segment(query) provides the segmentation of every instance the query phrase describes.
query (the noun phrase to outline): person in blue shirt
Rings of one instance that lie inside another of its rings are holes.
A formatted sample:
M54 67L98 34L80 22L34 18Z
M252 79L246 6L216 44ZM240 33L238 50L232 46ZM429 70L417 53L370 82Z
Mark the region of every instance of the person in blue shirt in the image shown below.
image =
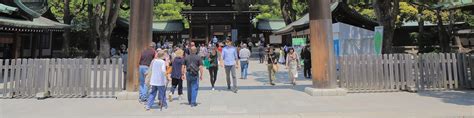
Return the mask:
M220 66L225 67L226 78L228 89L229 90L234 91L232 92L237 93L237 89L236 70L239 66L239 64L237 52L237 48L232 45L232 42L229 38L226 42L226 46L222 49L221 59L223 63L220 64L222 65ZM230 87L231 82L230 81L230 74L232 74L232 80L233 88Z
M218 39L215 35L212 40L212 44L215 45L217 44L218 40Z

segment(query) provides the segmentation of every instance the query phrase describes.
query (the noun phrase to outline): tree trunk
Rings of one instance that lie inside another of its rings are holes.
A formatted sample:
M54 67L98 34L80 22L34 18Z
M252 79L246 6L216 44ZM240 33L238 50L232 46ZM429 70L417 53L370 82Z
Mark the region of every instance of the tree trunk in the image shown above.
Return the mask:
M448 33L446 33L450 36L448 36L450 41L451 40L455 40L454 41L456 44L458 48L458 52L461 53L467 53L471 51L471 49L465 48L463 47L462 42L459 36L458 37L456 32L454 32L455 17L454 19L454 12L455 11L451 10L449 12L449 24Z
M89 42L90 48L88 49L89 57L96 57L97 55L97 34L94 29L96 24L93 22L95 22L95 18L93 10L94 9L93 5L89 4L87 8L88 10L89 27Z
M62 43L63 55L65 57L69 57L70 55L69 46L71 30L70 28L66 28L63 33L63 45ZM70 2L70 0L64 0L64 15L63 20L65 24L70 25L71 25L72 19L73 19L70 12L70 6L69 8Z
M280 0L280 6L282 14L284 20L287 25L293 22L294 20L295 22L296 17L295 13L292 7L292 0Z
M120 7L122 0L106 0L104 6L101 6L101 4L97 4L95 11L95 30L98 35L100 39L100 48L99 57L103 58L107 58L110 57L110 38L114 28L115 28L117 18L118 18Z
M100 50L99 57L104 58L109 58L111 56L110 53L110 36L101 36L100 39Z
M436 11L436 14L438 22L437 24L438 26L438 36L440 43L441 52L446 52L444 53L450 52L450 42L448 38L447 39L446 29L443 24L441 13L442 12L440 8L439 7Z
M418 38L417 36L418 49L419 51L417 52L422 52L425 48L426 44L425 46L424 39L424 19L422 15L423 10L424 12L424 7L422 6L418 6L418 10L419 12L417 18L418 16Z
M392 50L393 45L392 43L393 41L393 37L395 29L395 22L399 13L399 1L401 0L375 0L373 4L375 13L378 21L380 25L384 26L383 37L383 47L382 52L385 53L393 53L393 48Z

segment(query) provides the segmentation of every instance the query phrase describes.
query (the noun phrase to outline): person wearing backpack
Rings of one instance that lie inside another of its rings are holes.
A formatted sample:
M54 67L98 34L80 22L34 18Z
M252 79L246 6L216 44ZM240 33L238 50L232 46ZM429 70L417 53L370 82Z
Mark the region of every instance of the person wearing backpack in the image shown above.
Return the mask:
M201 58L196 54L197 52L197 48L195 47L191 47L190 50L190 55L186 56L184 61L184 65L182 69L183 73L187 73L186 74L184 79L187 80L187 94L188 102L191 107L193 107L197 106L197 102L196 101L198 93L199 84L199 80L202 80L203 72L203 66Z

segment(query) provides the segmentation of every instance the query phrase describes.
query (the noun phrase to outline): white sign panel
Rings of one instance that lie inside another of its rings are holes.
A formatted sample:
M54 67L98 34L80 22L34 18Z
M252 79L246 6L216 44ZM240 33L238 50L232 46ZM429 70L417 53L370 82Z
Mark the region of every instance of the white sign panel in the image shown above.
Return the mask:
M269 36L270 40L270 44L281 44L282 42L282 36L280 35L271 35Z

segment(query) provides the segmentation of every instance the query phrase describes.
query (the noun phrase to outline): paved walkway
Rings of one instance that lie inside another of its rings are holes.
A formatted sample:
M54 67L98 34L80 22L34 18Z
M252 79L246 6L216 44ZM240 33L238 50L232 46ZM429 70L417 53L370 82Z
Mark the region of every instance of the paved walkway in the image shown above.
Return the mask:
M192 108L186 105L186 100L176 100L170 103L168 109L161 111L155 108L150 111L145 111L142 105L134 100L123 101L107 98L53 98L44 100L26 99L0 99L0 118L87 118L147 118L151 116L157 117L182 118L194 117L205 118L304 118L327 117L372 117L377 118L394 117L456 117L465 116L474 117L474 91L456 91L413 93L402 92L384 93L360 93L350 94L346 96L328 97L312 97L303 92L304 88L311 85L311 80L303 79L301 74L297 82L298 85L294 87L289 84L285 70L281 70L278 74L277 86L269 86L267 76L266 65L260 64L253 60L250 65L250 76L248 80L237 80L240 88L237 94L225 90L226 86L225 77L223 69L219 70L219 74L217 82L218 87L216 91L211 91L209 79L206 72L206 78L200 82L200 89L198 97L199 107Z

